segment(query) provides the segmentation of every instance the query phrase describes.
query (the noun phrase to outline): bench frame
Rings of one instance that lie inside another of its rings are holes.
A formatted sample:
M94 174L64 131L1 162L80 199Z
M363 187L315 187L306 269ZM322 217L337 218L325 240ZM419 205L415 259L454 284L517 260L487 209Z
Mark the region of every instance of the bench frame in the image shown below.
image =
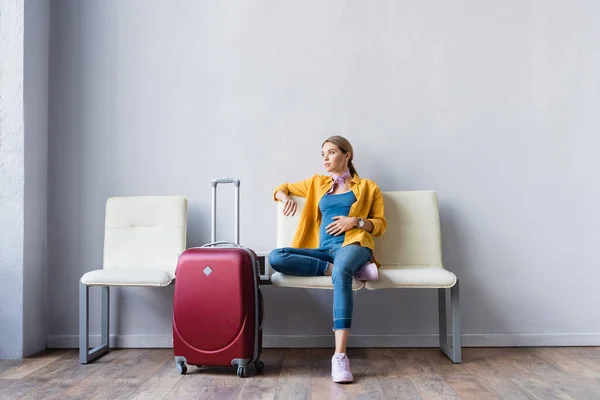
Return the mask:
M80 287L79 316L80 324L79 328L80 332L79 338L80 342L80 364L86 364L101 356L109 351L109 334L110 290L110 286L99 286L102 292L101 337L101 344L93 349L89 350L89 292L90 286L80 282Z
M110 323L110 285L87 285L79 281L79 342L80 364L87 364L110 351L110 333L109 329ZM91 349L89 347L89 293L91 287L99 287L101 290L101 344ZM149 286L137 285L133 286L123 285L111 285L121 287L143 287L154 288L158 286ZM167 287L175 284L175 277L168 285L159 287Z
M455 284L449 288L437 288L438 302L439 334L439 348L453 363L457 364L461 363L462 357L461 325L459 295L459 281L457 277ZM270 266L268 260L269 252L257 252L259 258L264 257L264 272L260 277L260 284L272 285L270 278L274 271ZM448 332L448 317L447 301L446 297L449 291L450 295L450 332ZM397 290L403 288L393 288Z
M438 302L439 324L439 346L441 351L454 363L461 363L461 351L462 345L460 324L459 287L459 281L457 278L455 285L450 288L438 288ZM451 329L449 338L447 327L447 318L446 297L448 290L450 293L450 315Z

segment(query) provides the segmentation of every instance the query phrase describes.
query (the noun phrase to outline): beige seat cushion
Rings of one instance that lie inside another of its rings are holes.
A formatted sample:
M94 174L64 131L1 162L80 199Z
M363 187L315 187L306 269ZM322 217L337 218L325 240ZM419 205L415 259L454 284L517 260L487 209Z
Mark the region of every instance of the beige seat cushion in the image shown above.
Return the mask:
M276 272L271 277L272 286L283 287L307 288L322 289L333 289L331 277L320 276L310 277L295 276L287 275ZM353 290L358 290L364 287L364 283L353 278Z
M390 288L451 288L456 282L456 277L453 273L438 266L384 266L382 265L379 270L380 280L366 282L365 287L370 290Z
M139 267L128 267L126 268L114 268L90 271L82 276L81 282L88 286L136 286L159 287L168 286L173 279L172 275L164 270Z

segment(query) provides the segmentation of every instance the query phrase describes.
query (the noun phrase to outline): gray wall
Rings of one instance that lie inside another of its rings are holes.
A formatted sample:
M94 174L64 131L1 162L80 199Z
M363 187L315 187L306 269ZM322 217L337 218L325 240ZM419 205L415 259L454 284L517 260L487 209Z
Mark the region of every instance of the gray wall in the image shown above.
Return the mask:
M600 344L600 319L594 306L600 302L600 292L594 288L600 277L595 247L600 231L600 187L597 183L600 105L600 4L590 1L423 2L269 1L242 2L126 1L56 1L52 2L49 174L49 345L77 346L77 281L83 273L102 266L104 202L108 196L182 194L189 196L189 246L209 241L210 179L230 175L242 179L242 244L263 252L275 244L275 218L271 190L282 181L295 181L321 171L320 144L331 133L344 133L356 147L356 165L362 176L376 180L383 190L435 189L440 195L445 266L460 276L465 345L497 345ZM357 292L351 345L435 345L436 310L435 291L391 291ZM331 345L331 292L266 288L266 345ZM171 288L114 290L112 332L120 346L171 345ZM223 211L219 224L222 232L230 227L231 220ZM223 190L223 209L231 204L231 191ZM90 328L98 334L96 321Z
M24 193L24 233L23 276L24 283L23 294L24 303L23 308L23 352L25 356L46 349L47 329L46 286L46 260L48 156L48 119L49 29L49 1L29 0L25 3L24 62L24 89L25 156L24 171L25 178Z
M47 1L8 0L0 3L0 358L16 359L36 353L46 348L47 333L46 308L46 246L48 142L49 5Z
M24 228L24 157L23 86L24 12L23 0L8 0L0 2L0 359L13 359L22 357L23 341L23 250Z

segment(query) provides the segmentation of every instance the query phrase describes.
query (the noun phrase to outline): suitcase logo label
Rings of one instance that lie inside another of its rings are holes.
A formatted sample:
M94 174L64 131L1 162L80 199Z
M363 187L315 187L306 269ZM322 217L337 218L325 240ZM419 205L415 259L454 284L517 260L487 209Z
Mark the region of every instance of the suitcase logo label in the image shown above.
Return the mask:
M207 265L203 271L206 276L209 276L212 272L213 271L210 267L210 266Z

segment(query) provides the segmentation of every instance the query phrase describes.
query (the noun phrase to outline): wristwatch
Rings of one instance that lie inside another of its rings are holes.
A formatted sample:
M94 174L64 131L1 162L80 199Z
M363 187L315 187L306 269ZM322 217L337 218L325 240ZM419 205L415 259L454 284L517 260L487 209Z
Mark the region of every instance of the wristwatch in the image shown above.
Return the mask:
M357 228L362 229L364 227L364 223L365 223L363 219L360 217L359 216L358 221Z

